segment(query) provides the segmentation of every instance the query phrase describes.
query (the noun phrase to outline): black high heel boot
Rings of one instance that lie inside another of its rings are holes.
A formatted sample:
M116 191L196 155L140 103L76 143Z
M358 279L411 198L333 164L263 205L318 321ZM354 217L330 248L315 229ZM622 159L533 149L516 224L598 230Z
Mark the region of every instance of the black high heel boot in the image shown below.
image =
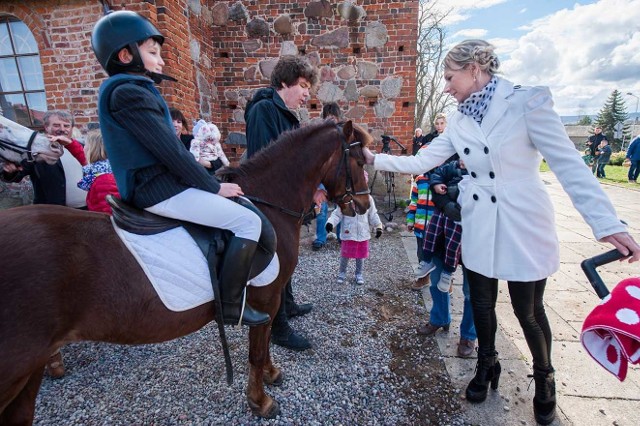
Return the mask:
M535 395L533 399L533 403L534 415L537 422L542 425L547 425L553 422L555 417L556 401L554 370L552 367L545 369L541 369L534 366L534 372L532 376L535 383Z
M466 390L466 398L469 402L476 403L482 402L486 399L489 385L490 382L492 390L497 390L499 382L499 378L501 371L501 367L497 357L498 353L494 351L492 355L479 355L474 378L470 382Z
M257 246L257 242L247 239L236 237L232 237L229 243L226 251L224 261L220 273L220 288L223 316L223 320L225 324L238 324L242 315L241 324L249 326L255 326L265 324L270 321L270 315L256 310L247 304L245 304L245 296L244 291L247 283L253 257Z

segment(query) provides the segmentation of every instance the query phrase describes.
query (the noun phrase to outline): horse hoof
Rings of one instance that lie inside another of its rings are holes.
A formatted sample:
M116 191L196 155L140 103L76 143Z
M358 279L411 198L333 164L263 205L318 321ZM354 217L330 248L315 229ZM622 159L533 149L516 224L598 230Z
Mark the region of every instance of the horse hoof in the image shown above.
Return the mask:
M252 414L258 417L266 419L274 419L281 413L278 402L276 400L272 399L269 407L265 411L261 410L260 406L255 403L251 401L248 401Z

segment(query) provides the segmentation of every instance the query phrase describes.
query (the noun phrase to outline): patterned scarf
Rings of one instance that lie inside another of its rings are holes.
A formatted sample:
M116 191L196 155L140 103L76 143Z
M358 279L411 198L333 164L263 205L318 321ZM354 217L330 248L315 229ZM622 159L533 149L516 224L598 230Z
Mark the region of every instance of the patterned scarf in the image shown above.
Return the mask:
M99 161L83 166L83 177L77 184L78 187L86 191L89 191L93 183L97 177L103 174L112 173L112 169L108 160L99 160Z
M494 75L486 86L479 91L472 94L464 101L458 105L458 111L465 115L469 116L475 120L479 124L481 124L482 120L488 109L491 100L495 92L497 84L497 77Z

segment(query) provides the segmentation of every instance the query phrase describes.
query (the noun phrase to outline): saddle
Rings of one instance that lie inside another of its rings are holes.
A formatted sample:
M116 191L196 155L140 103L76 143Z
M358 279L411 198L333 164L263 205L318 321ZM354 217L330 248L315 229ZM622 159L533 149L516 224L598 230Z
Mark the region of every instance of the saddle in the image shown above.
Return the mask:
M112 216L117 226L130 233L141 235L153 235L182 226L192 237L209 262L209 268L212 273L212 279L224 252L226 243L233 234L229 231L160 216L141 209L136 208L109 194L106 198L112 210ZM277 240L275 231L271 223L266 217L255 205L245 198L238 197L235 201L239 204L251 210L260 217L262 224L262 230L249 277L250 279L256 276L269 265L275 253Z

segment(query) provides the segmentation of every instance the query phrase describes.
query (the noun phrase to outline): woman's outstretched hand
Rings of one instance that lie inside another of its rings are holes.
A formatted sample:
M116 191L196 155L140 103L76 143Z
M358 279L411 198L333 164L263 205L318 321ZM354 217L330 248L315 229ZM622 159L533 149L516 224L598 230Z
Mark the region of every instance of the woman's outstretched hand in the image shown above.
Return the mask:
M220 189L218 195L222 196L226 198L234 197L239 196L244 194L240 186L234 183L220 183Z
M375 156L367 147L364 147L362 150L366 163L366 164L373 165Z
M631 263L640 260L640 247L630 234L626 232L616 233L603 238L599 241L603 242L607 242L611 244L619 251L624 255L628 256L628 262Z

